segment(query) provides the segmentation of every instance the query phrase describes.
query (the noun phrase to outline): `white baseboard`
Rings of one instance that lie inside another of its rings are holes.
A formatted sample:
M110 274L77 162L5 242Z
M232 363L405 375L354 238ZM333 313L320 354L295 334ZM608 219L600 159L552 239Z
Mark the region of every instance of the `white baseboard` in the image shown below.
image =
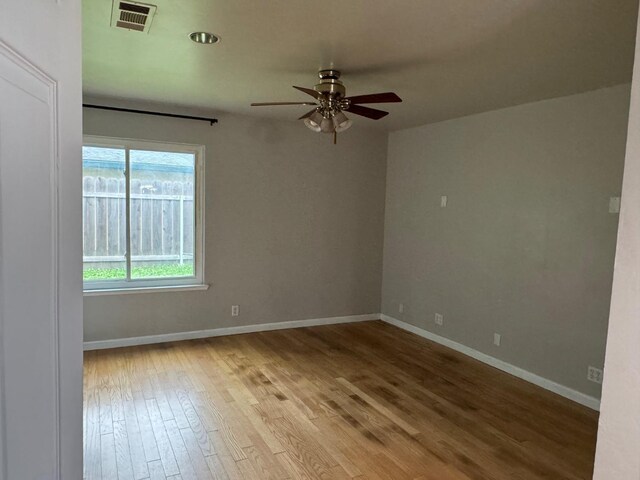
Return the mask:
M84 342L84 351L151 344L194 339L258 332L316 326L358 322L376 320L380 320L380 314L370 314L332 317L270 323L212 329L144 336Z
M440 344L471 357L484 363L557 394L594 410L599 411L600 407L600 400L572 389L493 357L451 340L410 324L386 315L380 314L381 320L404 330Z

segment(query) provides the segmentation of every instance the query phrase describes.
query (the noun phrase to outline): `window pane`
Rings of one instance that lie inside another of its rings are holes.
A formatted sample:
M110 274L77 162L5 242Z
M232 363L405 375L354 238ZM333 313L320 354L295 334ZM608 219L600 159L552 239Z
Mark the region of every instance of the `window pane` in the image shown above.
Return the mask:
M194 203L195 169L195 155L191 153L179 153L130 150L130 188L131 200L130 204L132 265L131 272L132 279L184 277L195 276L194 263L194 243L195 212Z
M115 148L85 147L83 149L83 232L84 280L88 282L97 281L126 279L126 204L125 197L126 191L124 169L125 171L125 150Z

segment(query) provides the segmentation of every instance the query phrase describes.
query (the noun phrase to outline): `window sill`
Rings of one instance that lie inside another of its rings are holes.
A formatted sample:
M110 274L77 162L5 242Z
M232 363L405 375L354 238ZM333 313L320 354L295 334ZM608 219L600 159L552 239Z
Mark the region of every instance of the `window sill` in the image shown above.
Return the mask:
M196 291L202 291L210 289L208 284L194 284L192 285L157 286L147 287L134 287L118 288L104 289L84 290L82 294L86 297L109 295L118 295L131 294L148 293L171 292Z

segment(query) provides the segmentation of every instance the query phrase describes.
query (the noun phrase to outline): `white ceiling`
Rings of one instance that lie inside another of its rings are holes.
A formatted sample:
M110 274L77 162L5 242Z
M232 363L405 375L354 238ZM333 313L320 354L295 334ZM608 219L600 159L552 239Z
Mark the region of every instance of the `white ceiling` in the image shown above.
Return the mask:
M145 0L159 7L149 35L110 28L111 0L84 0L84 94L95 97L113 97L193 107L203 110L270 116L294 120L309 109L303 106L269 107L249 107L249 102L276 101L307 101L310 97L293 89L291 85L312 87L317 81L316 70L332 66L341 70L348 95L394 91L403 98L404 103L379 106L392 114L376 123L386 129L398 129L532 101L586 91L631 81L638 0L316 0ZM190 32L200 30L216 32L223 40L214 46L195 45L187 38ZM359 124L374 125L374 121L354 116Z

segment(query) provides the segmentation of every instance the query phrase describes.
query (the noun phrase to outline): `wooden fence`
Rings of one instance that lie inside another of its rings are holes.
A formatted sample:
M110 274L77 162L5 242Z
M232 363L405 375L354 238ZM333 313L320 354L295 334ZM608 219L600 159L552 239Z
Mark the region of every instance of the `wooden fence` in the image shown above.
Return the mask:
M154 262L175 262L182 263L193 258L194 244L194 192L193 183L152 180L144 180L132 179L130 208L132 260ZM83 242L85 263L105 264L122 261L126 251L126 216L125 179L85 176L83 180Z

